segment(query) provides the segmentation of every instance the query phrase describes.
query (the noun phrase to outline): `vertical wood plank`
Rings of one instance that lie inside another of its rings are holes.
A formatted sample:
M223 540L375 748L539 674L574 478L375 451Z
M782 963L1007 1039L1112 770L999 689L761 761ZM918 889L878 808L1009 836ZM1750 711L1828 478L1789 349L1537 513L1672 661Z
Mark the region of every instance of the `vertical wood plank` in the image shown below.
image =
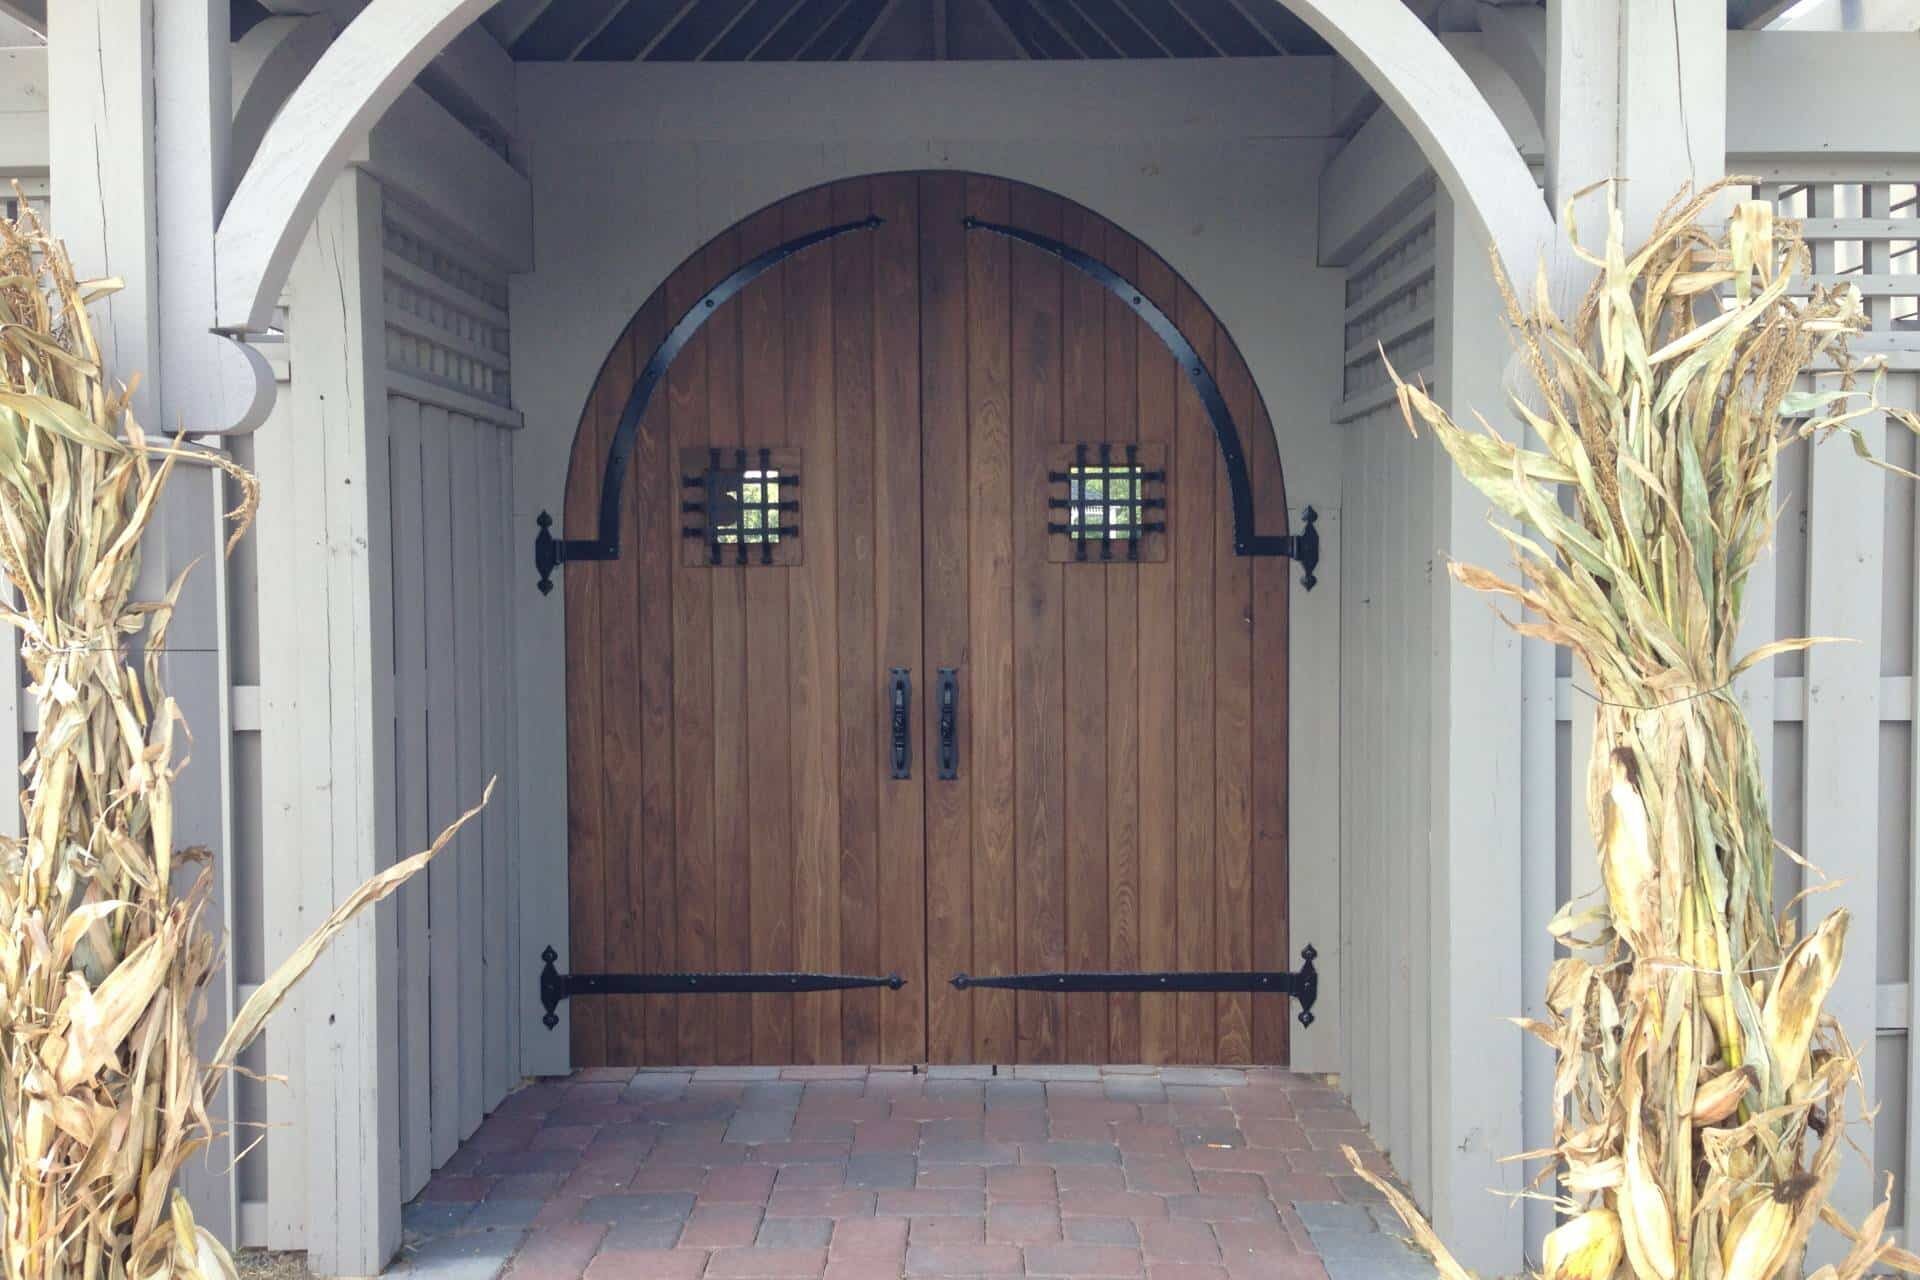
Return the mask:
M396 844L404 854L425 848L430 840L427 783L427 634L424 607L421 406L413 400L389 397L390 529L393 549L396 718ZM401 952L400 1030L403 1101L402 1189L408 1197L424 1185L433 1170L429 883L418 876L398 891Z
M1048 562L1045 550L1050 447L1061 438L1062 263L1054 256L1017 244L1011 255L1012 310L1010 376L1012 496L1014 712L1012 726L1015 767L1015 845L1014 852L1016 963L1021 971L1054 971L1066 968L1064 791L1065 777L1062 567ZM1017 998L1017 1048L1023 1061L1050 1062L1064 1058L1064 995L1021 990ZM1057 238L1061 228L1061 202L1022 185L1013 187L1010 203L1012 223Z
M801 566L783 573L789 584L789 665L792 708L792 774L795 845L793 896L797 961L804 970L828 970L837 962L840 937L840 897L838 889L839 794L834 756L838 749L838 582L839 464L834 417L832 255L802 253L786 262L787 313L786 358L789 439L802 449L805 558ZM795 996L795 1060L804 1063L836 1062L840 1050L840 993L820 992ZM783 205L783 230L789 239L827 224L831 216L831 190L822 188L795 197Z
M1231 506L1222 473L1213 544L1215 589L1213 642L1216 656L1214 731L1216 766L1214 788L1216 837L1214 966L1242 971L1252 969L1252 776L1252 566L1256 561L1234 554ZM1224 992L1216 997L1216 1062L1249 1063L1252 1053L1251 995ZM1246 431L1254 425L1252 376L1229 340L1217 342L1216 367L1232 419ZM1262 527L1278 527L1279 521L1269 517ZM1250 448L1259 452L1262 443L1254 441Z
M711 763L715 833L716 917L714 923L715 962L723 971L751 970L751 805L746 767L752 730L746 696L747 568L722 566L711 569L713 663L713 755ZM741 305L723 305L707 323L707 379L709 438L721 448L743 446ZM738 1065L752 1061L752 996L715 996L715 1062ZM721 279L741 262L738 231L728 231L708 246L708 279Z
M921 486L923 582L936 588L923 594L925 669L951 666L959 669L958 778L928 783L925 795L926 869L927 1058L934 1063L975 1060L974 993L956 991L947 981L956 973L974 971L973 828L974 781L981 763L973 744L973 725L983 708L977 652L970 644L970 591L958 587L969 580L972 541L969 512L974 479L969 453L971 382L969 358L969 256L975 248L961 221L968 211L965 178L943 173L919 178L920 408L923 471L942 480Z
M511 688L505 626L509 586L497 530L510 519L510 501L496 438L501 429L479 421L471 426L480 471L475 536L481 586L480 684L469 693L481 710L481 785L494 778L501 784L483 815L486 857L483 872L483 962L485 966L482 1111L491 1110L519 1077L516 1063L508 1054L508 1029L514 1018L514 994L524 961L509 950L509 915L518 905L508 892L509 828L505 794L508 790L506 708L511 699L493 693ZM411 600L396 593L396 609L404 608ZM425 845L403 845L403 855Z
M483 788L483 718L477 694L484 686L481 644L483 621L478 543L481 490L475 422L461 415L448 415L448 433L452 481L452 517L453 629L450 645L458 694L454 710L455 802L463 807L472 804ZM457 1071L448 1081L459 1090L461 1138L470 1135L484 1117L484 1065L487 992L484 964L486 831L484 823L470 824L457 835L449 854L459 871L458 927L460 969L458 987L459 1022Z
M914 720L915 773L911 783L881 784L877 812L879 972L899 972L908 982L902 990L881 992L878 1060L891 1063L926 1061L928 983L926 921L931 909L926 894L927 788L938 784L930 775L929 728L934 722L937 666L958 666L959 655L923 664L921 407L919 373L921 346L918 182L913 177L895 175L872 180L872 210L885 221L875 233L873 363L875 440L874 557L877 669L918 663ZM963 498L962 468L940 474L935 484Z
M794 932L792 786L789 775L790 717L788 690L789 571L745 571L744 591L750 626L746 642L746 682L751 731L747 739L746 777L753 836L750 851L751 963L756 970L789 970L795 967ZM788 443L788 402L785 392L785 286L788 267L781 266L763 276L740 296L742 411L756 442L775 447ZM793 999L782 995L754 995L752 1001L754 1062L779 1065L795 1060ZM782 241L781 211L776 207L750 219L740 230L740 254L745 261ZM803 515L814 499L810 487L803 499ZM815 463L803 454L802 465L810 473ZM803 536L811 547L815 536L810 528Z
M1108 723L1112 707L1106 649L1108 572L1096 562L1056 569L1062 580L1063 646L1065 875L1063 879L1067 969L1096 972L1108 968ZM1081 271L1062 272L1062 352L1061 363L1062 439L1069 441L1107 441L1105 320L1108 292ZM1107 995L1089 993L1066 996L1064 1056L1073 1063L1097 1063L1109 1060ZM1063 210L1061 240L1097 258L1104 256L1104 234L1087 211L1072 206ZM1035 529L1058 516L1046 508L1043 495ZM1098 557L1099 548L1088 547L1089 556Z
M275 887L262 893L266 966L278 965L305 937L302 884L302 840L312 835L302 818L306 781L300 727L303 635L308 632L297 591L281 575L263 574L259 578L260 653L281 657L261 662L262 879ZM264 1036L264 1057L268 1072L286 1077L286 1085L265 1091L267 1134L263 1151L270 1185L278 1190L268 1201L267 1247L278 1250L305 1246L305 1153L302 1142L305 1111L298 1070L303 1061L304 1020L297 986ZM255 465L264 492L294 494L298 470L289 396L286 389L256 442ZM293 564L303 548L299 512L303 504L292 500L263 508L256 528L258 564ZM19 688L17 660L10 657L0 668Z
M592 912L603 972L633 972L639 970L640 861L653 852L645 843L639 807L633 803L635 786L643 767L638 564L625 555L616 561L588 565L566 578L594 578L600 609L592 620L598 631L591 678L599 699L592 727L597 736L581 749L598 762L599 784L594 796L601 807L592 900L582 903L581 910ZM595 517L606 454L636 373L636 348L646 346L662 326L663 306L651 300L608 354L589 408L593 421L593 453L575 453L574 468L592 479L590 502ZM638 1065L645 1060L645 1005L640 997L624 995L569 1003L576 1017L589 1005L602 1024L603 1054L590 1065ZM622 538L633 538L648 483L629 466L622 492ZM589 1065L576 1055L575 1066Z
M1106 756L1107 876L1107 961L1116 971L1140 968L1140 854L1141 806L1140 729L1140 565L1124 563L1101 571L1105 580L1106 688L1102 700L1107 710ZM1139 439L1139 325L1123 299L1103 291L1104 323L1104 438L1123 442ZM1141 1062L1140 994L1119 993L1108 997L1108 1053L1112 1062ZM1138 278L1135 242L1114 225L1098 223L1099 254L1123 277Z
M632 523L622 520L637 581L637 620L620 622L639 631L640 838L635 852L626 853L630 899L637 924L637 971L664 972L673 970L678 946L679 883L675 738L675 568L680 552L679 467L671 447L672 397L657 392L638 428L628 490L637 494ZM674 996L643 997L644 1064L670 1064L678 1061L678 1018ZM629 358L637 376L654 345L632 331ZM670 325L678 318L662 295L661 324ZM633 805L631 774L621 802ZM610 848L609 867L624 854Z
M1015 962L1015 764L1011 733L1015 710L1012 523L1013 519L1009 357L1010 293L1009 241L977 232L966 235L969 486L970 663L973 676L968 735L973 768L973 964L979 972L1010 972ZM1016 1048L1015 998L1005 990L973 991L974 1061L1015 1061ZM1007 222L1010 216L1007 183L970 176L966 181L966 211L985 220Z
M682 555L678 500L665 503L675 514L667 563L672 585L673 848L674 852L675 931L670 968L680 971L712 971L715 891L713 781L708 764L714 753L713 638L712 569L687 565ZM663 463L673 485L680 479L684 451L709 445L707 355L711 335L703 326L669 370L666 390L669 446ZM708 998L673 998L678 1047L664 1060L679 1064L710 1064L715 1061L714 1007ZM710 285L702 255L695 255L669 277L664 291L669 325L691 308Z
M1804 735L1804 848L1799 851L1837 886L1805 904L1808 931L1834 909L1850 910L1851 962L1841 968L1827 1007L1845 1028L1873 1028L1877 1025L1875 952L1880 924L1878 893L1879 737L1879 691L1882 594L1879 563L1884 537L1883 477L1847 449L1810 449L1808 614L1811 634L1846 637L1858 643L1818 645L1808 651ZM1836 1204L1865 1207L1872 1192L1870 1171L1859 1162L1847 1161L1835 1184ZM1865 1097L1877 1097L1876 1037L1863 1031L1854 1036ZM1856 422L1874 456L1883 458L1886 423L1876 415ZM1816 214L1830 216L1816 200Z
M424 538L423 579L428 634L436 638L427 656L428 823L437 828L457 815L458 673L448 640L456 626L453 593L453 481L448 416L443 408L428 405L421 408L422 502ZM430 910L429 973L432 1064L437 1085L432 1094L433 1163L437 1167L453 1156L461 1140L460 1091L455 1081L460 1059L460 870L454 857L437 858L427 871ZM571 868L579 894L593 884L599 846L597 784L592 755L581 753L568 785L592 786L596 802L581 822L574 820L580 806L570 805L569 842L576 855L591 850ZM575 966L599 960L596 904L575 899L571 930ZM604 1024L589 1016L575 1019L572 1031L576 1056L604 1054ZM597 724L597 700L568 679L569 726ZM596 616L597 600L584 575L575 575L567 584L569 610L577 616ZM594 628L569 629L569 673L577 645L584 652L592 652ZM570 741L570 765L576 754Z
M1139 807L1140 828L1139 948L1142 967L1151 971L1171 970L1178 964L1176 718L1177 616L1180 604L1177 577L1182 527L1174 525L1186 500L1186 484L1176 448L1176 411L1184 377L1160 341L1136 322L1134 331L1138 362L1138 416L1141 440L1161 443L1168 459L1167 512L1170 546L1167 560L1138 566L1139 595L1138 648L1140 679ZM1142 1060L1151 1064L1175 1061L1179 1047L1178 996L1145 993L1140 999ZM1143 293L1168 315L1176 314L1175 275L1158 256L1143 248L1137 252L1138 278Z
M893 537L892 527L876 529L875 510L875 235L840 236L831 244L837 525L836 559L839 711L838 740L839 825L837 855L840 933L838 966L850 974L882 972L879 884L878 811L881 791L914 783L892 780L882 756L880 727L884 712L879 683L883 672L876 660L876 532ZM844 991L835 1060L863 1063L879 1060L880 989ZM865 179L836 183L831 190L831 219L835 224L865 219L872 211L871 190ZM905 661L918 692L931 676ZM919 729L925 717L912 716L909 723ZM914 774L922 773L916 751Z
M1289 604L1295 568L1289 559L1257 558L1252 565L1252 732L1251 737L1253 966L1261 970L1287 970L1295 967L1289 930L1287 858L1289 713L1287 672ZM1257 403L1249 449L1256 500L1263 527L1277 527L1288 515L1282 466L1266 405ZM1289 1062L1292 1001L1277 995L1254 995L1252 1057L1256 1063L1285 1065Z
M1176 728L1178 951L1180 968L1194 970L1209 968L1215 932L1215 748L1212 713L1215 704L1214 599L1215 485L1222 465L1209 420L1190 382L1182 377L1177 399L1177 435L1169 497L1170 557L1177 571L1177 687L1180 712ZM1209 1060L1216 1044L1213 995L1185 993L1179 997L1179 1055L1188 1060ZM1177 287L1177 322L1203 361L1214 364L1214 323L1203 305L1183 282Z

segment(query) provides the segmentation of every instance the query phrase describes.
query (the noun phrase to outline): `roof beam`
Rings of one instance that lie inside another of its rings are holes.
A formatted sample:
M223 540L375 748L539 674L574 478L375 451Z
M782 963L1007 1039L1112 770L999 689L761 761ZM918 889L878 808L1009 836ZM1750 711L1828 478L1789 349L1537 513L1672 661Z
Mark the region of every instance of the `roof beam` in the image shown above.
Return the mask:
M677 20L656 35L650 46L634 43L629 37L617 36L613 22L582 53L586 57L615 59L641 57L657 61L681 62L701 60L745 14L751 0L709 0L677 15ZM616 37L622 42L615 48Z
M1727 0L1728 28L1751 30L1763 28L1793 7L1797 0Z
M1111 43L1126 58L1156 58L1166 56L1166 51L1150 32L1127 11L1118 7L1114 0L1071 0L1073 7Z
M624 4L603 23L597 32L576 51L575 60L624 61L645 59L652 55L695 9L698 0L624 0Z
M547 8L515 40L509 51L517 61L568 61L604 27L622 8L621 0L565 0Z
M503 47L510 48L515 42L551 4L554 0L498 0L497 4L480 18L480 22L493 34Z
M16 20L44 37L47 29L47 0L0 0L0 13Z
M848 55L848 60L856 61L865 59L878 36L885 27L904 7L903 0L885 0L878 14L868 28L851 49Z

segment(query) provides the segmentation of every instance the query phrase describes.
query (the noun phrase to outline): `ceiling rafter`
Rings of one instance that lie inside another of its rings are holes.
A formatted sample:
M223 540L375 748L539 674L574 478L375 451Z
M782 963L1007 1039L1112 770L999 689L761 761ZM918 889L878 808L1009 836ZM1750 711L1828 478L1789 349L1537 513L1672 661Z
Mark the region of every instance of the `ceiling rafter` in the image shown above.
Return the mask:
M801 0L789 12L786 18L778 24L752 56L755 61L790 61L814 38L812 33L838 13L849 0Z
M1233 0L1176 0L1186 17L1205 33L1224 56L1271 56L1275 51L1272 41L1260 27L1250 21Z
M992 0L1036 57L1064 60L1083 60L1087 55L1075 42L1044 16L1040 7L1025 0Z
M1129 58L1157 58L1167 56L1167 51L1149 30L1114 0L1071 0L1080 13L1107 35L1108 39Z
M1028 60L1041 56L1030 50L1008 23L1007 19L992 0L974 0L975 8L987 17L989 22L1008 43L1015 52L1020 60Z
M1167 0L1167 6L1170 12L1180 20L1185 22L1213 52L1217 56L1226 56L1227 51L1200 22L1196 21L1193 17L1183 6L1180 0Z
M868 59L872 47L879 36L905 5L907 0L886 0L868 28L848 51L847 61L863 61Z
M661 33L642 56L655 61L699 61L742 19L752 0L706 0L683 14L671 27Z
M1274 25L1265 20L1255 11L1255 7L1260 5L1260 0L1227 0L1235 9L1265 37L1279 55L1290 55L1296 52L1276 29Z
M1071 4L1060 1L1040 6L1043 17L1059 30L1080 52L1082 57L1096 59L1112 59L1124 56L1106 35L1090 22Z
M1143 3L1139 0L1112 0L1118 7L1130 13L1136 21L1150 30L1159 44L1174 58L1187 58L1216 56L1210 43L1175 10L1165 4L1155 5Z
M881 10L885 7L885 0L848 0L837 13L822 26L820 32L796 55L800 60L819 61L840 60L872 27Z

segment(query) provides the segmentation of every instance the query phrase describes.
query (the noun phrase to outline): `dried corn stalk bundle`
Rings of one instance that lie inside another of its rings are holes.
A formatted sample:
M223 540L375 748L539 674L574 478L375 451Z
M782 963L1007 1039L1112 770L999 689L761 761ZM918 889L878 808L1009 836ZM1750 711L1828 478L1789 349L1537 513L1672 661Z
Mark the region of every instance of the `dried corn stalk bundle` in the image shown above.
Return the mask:
M85 307L117 284L76 281L62 248L46 235L24 203L19 222L0 221L0 566L18 601L0 603L0 620L16 630L39 713L35 748L24 765L24 837L1 839L0 1050L0 1274L7 1280L73 1280L232 1275L225 1250L195 1223L173 1185L181 1166L214 1136L204 1103L282 995L354 912L388 894L444 846L458 822L429 850L392 868L357 891L242 1010L210 1064L198 1061L193 1040L217 944L202 922L212 877L208 851L177 844L172 789L187 729L160 681L167 630L180 582L158 602L135 599L141 541L171 469L179 463L221 466L240 483L235 537L253 513L253 479L210 450L147 440L103 368Z
M1849 916L1834 910L1798 938L1790 913L1773 913L1775 845L1752 736L1731 682L1745 670L1808 639L1737 651L1746 578L1772 534L1777 450L1786 439L1847 433L1864 454L1856 419L1885 410L1854 379L1845 340L1866 323L1851 288L1789 297L1793 276L1809 269L1803 242L1764 202L1742 202L1717 237L1698 222L1733 181L1668 207L1647 242L1629 256L1614 208L1605 259L1582 255L1600 274L1571 322L1555 315L1542 282L1530 307L1506 293L1533 394L1514 403L1542 450L1460 426L1419 387L1397 383L1408 426L1433 431L1463 475L1507 518L1521 582L1456 563L1457 581L1525 607L1517 631L1573 650L1597 706L1588 794L1605 902L1564 907L1553 930L1568 950L1551 969L1547 1020L1522 1024L1557 1050L1554 1145L1546 1152L1564 1222L1547 1240L1544 1275L1572 1280L1757 1280L1802 1274L1807 1236L1822 1215L1842 1154L1856 1061L1842 1028L1822 1009L1842 959ZM1859 1228L1851 1257L1818 1271L1819 1280L1843 1280L1915 1261L1887 1246L1884 1201Z

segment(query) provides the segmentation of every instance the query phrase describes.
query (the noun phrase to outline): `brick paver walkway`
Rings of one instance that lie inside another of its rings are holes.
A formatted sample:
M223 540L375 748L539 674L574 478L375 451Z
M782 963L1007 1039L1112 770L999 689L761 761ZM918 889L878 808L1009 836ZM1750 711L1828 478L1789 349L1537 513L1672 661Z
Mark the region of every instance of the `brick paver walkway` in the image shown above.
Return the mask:
M836 1280L974 1276L1147 1277L1151 1280L1396 1280L1433 1276L1432 1267L1381 1227L1385 1214L1370 1188L1347 1171L1338 1146L1350 1142L1386 1167L1341 1094L1316 1079L1268 1069L1027 1067L998 1069L706 1068L693 1071L595 1071L532 1084L511 1095L406 1210L407 1242L391 1273L419 1280L590 1280L713 1277L827 1277Z

